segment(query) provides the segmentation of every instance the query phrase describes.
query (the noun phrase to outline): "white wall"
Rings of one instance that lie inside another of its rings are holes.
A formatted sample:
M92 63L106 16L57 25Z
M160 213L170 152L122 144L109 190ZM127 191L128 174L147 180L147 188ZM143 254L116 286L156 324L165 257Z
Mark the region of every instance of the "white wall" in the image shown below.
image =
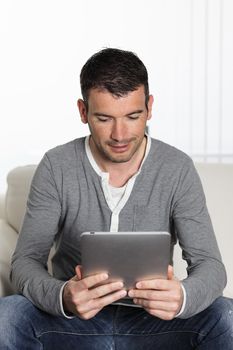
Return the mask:
M0 0L0 78L0 129L0 193L6 189L5 178L8 171L18 165L38 162L47 149L88 133L88 128L80 123L75 101L80 96L79 81L79 73L82 66L92 53L106 46L123 48L136 52L148 68L150 79L150 88L155 97L154 116L150 123L150 133L156 137L170 143L203 160L232 161L233 147L233 98L232 94L233 70L233 0L117 0L67 0Z

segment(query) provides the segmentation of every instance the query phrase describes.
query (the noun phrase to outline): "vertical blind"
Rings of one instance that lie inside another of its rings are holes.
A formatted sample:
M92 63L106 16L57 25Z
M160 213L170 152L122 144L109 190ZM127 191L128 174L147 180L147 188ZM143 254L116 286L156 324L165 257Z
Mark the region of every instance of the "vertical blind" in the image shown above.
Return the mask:
M166 110L162 108L153 122L149 126L151 134L162 138L180 148L192 156L195 160L207 162L233 162L233 26L232 22L233 14L233 2L229 0L190 0L185 2L180 1L176 9L176 19L173 25L173 37L175 44L173 49L171 46L170 58L173 63L171 83L173 97L167 99L167 103L172 105L172 108ZM170 111L169 119L163 115ZM156 82L152 82L155 87Z

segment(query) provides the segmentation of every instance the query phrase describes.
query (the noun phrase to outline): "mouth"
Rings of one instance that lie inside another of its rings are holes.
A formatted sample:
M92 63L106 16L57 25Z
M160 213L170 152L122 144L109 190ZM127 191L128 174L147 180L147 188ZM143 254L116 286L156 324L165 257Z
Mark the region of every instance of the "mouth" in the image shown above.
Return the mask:
M119 145L115 145L109 144L109 147L116 153L122 153L128 150L129 146L129 142L128 144Z

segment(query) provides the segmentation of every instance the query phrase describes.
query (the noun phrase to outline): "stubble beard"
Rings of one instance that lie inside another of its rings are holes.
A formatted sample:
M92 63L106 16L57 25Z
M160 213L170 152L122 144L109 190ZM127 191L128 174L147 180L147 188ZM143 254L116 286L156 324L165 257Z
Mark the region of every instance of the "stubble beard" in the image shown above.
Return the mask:
M131 140L126 140L120 143L111 141L105 142L105 147L100 144L95 144L99 152L105 159L105 160L110 161L114 163L125 163L131 160L132 158L139 149L142 144L144 138L144 134L143 136L138 142L136 137L129 139ZM107 148L116 145L123 145L125 144L133 144L133 146L129 153L124 155L124 154L113 155L110 151L107 150Z

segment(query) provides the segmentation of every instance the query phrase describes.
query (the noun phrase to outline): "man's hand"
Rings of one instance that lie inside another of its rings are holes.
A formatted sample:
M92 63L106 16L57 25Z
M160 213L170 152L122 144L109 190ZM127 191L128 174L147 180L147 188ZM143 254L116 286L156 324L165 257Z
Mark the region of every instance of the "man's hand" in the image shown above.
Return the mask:
M145 281L141 281L136 284L136 289L130 290L128 293L129 296L133 298L134 303L140 305L150 314L164 320L172 320L179 312L182 306L183 302L183 293L180 281L176 280L173 273L173 267L169 265L168 270L168 279L157 279Z
M117 282L109 283L99 286L98 284L108 279L108 275L104 273L98 274L84 278L82 278L81 273L81 266L79 265L75 268L76 274L65 286L63 292L63 301L64 309L79 317L83 319L89 319L95 316L103 307L116 301L126 296L127 292L123 289L123 282Z

